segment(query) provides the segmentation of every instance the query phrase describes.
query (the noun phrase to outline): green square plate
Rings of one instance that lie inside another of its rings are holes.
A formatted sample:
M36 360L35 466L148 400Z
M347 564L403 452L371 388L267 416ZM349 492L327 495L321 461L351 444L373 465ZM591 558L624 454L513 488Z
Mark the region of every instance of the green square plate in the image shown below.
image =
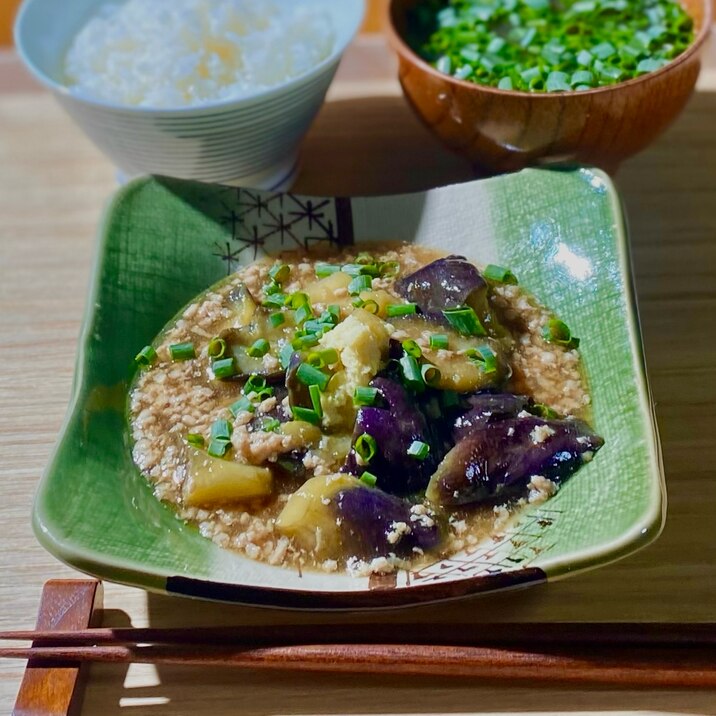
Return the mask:
M153 590L229 601L308 608L354 608L400 606L551 580L612 561L654 540L662 527L665 503L659 447L646 378L631 283L627 240L618 197L608 178L600 172L584 169L563 172L535 170L408 195L368 198L310 198L160 178L142 178L122 187L111 203L102 226L78 358L72 402L55 454L40 486L34 509L34 526L40 542L62 561L96 576ZM407 240L511 267L524 285L565 320L582 339L582 352L592 390L595 428L606 438L605 448L550 500L527 513L506 535L414 572L402 571L388 579L354 578L340 574L299 573L253 561L221 549L175 518L171 509L158 502L131 460L124 410L131 363L138 348L148 343L181 306L222 276L264 253L328 242L345 243L385 239Z

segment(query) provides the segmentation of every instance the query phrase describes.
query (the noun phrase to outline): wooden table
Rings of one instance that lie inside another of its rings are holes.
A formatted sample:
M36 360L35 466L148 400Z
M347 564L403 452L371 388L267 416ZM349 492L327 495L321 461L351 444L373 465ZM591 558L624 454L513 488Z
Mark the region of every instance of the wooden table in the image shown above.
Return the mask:
M553 585L383 616L395 620L716 620L716 206L715 59L710 58L698 91L682 118L657 145L625 166L617 178L628 212L647 358L660 426L669 492L669 518L663 535L654 546L615 565ZM29 518L33 492L59 430L69 396L78 331L84 305L95 231L104 204L115 188L114 170L43 91L29 85L16 69L13 57L0 58L0 526L0 628L31 627L44 579L74 574L40 549L31 532ZM469 685L445 680L400 682L380 677L270 675L218 669L93 667L83 714L97 715L267 714L613 712L716 714L716 692L647 692L548 687L539 689L492 684ZM298 191L322 193L374 193L412 190L469 178L469 170L462 160L443 151L413 117L401 97L390 58L378 37L360 39L347 57L331 95L306 142ZM240 607L231 608L152 595L137 590L107 584L106 601L108 624L161 625L284 622L300 619L327 622L340 617L305 616ZM0 713L10 711L24 663L0 663Z

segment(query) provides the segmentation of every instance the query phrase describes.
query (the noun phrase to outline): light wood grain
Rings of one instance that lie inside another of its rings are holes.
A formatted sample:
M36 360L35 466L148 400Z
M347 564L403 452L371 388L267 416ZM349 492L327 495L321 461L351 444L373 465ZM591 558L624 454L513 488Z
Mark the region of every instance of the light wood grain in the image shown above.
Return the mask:
M646 351L662 439L669 494L669 517L664 534L654 546L618 564L558 583L500 596L383 615L393 621L716 620L716 330L716 135L713 131L716 93L698 93L677 125L651 149L625 166L617 178L628 212ZM0 523L3 528L0 555L0 629L32 626L43 580L73 574L38 547L28 523L32 496L61 424L70 392L78 331L84 306L94 237L104 203L115 188L113 170L44 92L0 94ZM716 714L716 693L505 688L491 684L458 687L446 681L397 681L382 677L272 675L216 669L94 666L83 713L109 715L267 714L613 712ZM459 158L444 152L409 112L390 73L392 64L376 40L361 40L344 62L340 78L305 144L303 169L297 190L321 193L375 193L416 189L469 178L469 167ZM108 584L105 597L109 625L164 626L237 623L287 623L298 619L293 613L187 602ZM0 664L0 712L8 713L19 683L22 663ZM340 618L315 615L299 619L329 623Z

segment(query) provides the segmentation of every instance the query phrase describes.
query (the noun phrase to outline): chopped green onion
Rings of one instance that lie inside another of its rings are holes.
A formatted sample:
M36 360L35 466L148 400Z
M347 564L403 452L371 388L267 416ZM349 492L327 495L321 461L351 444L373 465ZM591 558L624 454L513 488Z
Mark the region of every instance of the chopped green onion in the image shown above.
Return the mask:
M336 304L331 304L326 307L326 311L334 318L333 323L337 323L340 318L340 306Z
M294 352L294 348L291 343L287 342L280 348L279 353L279 361L281 366L284 370L288 369L291 358Z
M550 319L543 329L542 334L543 338L549 342L561 345L567 348L578 348L580 343L580 339L576 337L572 336L570 329L564 322L558 319Z
M366 311L371 314L376 315L379 310L379 306L377 302L373 299L369 299L364 301L362 307Z
M407 454L412 457L414 457L419 460L424 460L428 455L430 451L430 447L427 443L417 440L412 442L407 451Z
M269 321L272 327L276 328L284 324L286 320L284 314L280 312L275 312L277 313L272 313L269 317Z
M360 252L356 258L354 262L358 264L369 265L375 263L375 261L373 257L370 253L366 252Z
M430 386L434 386L441 380L441 373L438 368L431 364L427 363L421 366L421 375L424 382Z
M292 340L290 345L296 350L300 350L312 347L319 344L319 340L314 333L309 335L298 336Z
M210 441L207 452L210 456L220 458L225 455L231 446L230 441L223 439L215 439Z
M396 261L386 261L388 262L381 263L379 267L380 271L380 275L384 277L392 277L397 275L399 271L400 267L399 263Z
M497 84L497 88L503 90L513 90L513 83L510 77L506 76L501 78Z
M403 350L406 354L415 358L418 358L422 356L422 350L415 340L410 339L402 342L402 346Z
M353 277L360 275L364 267L359 264L346 264L341 267L341 271Z
M169 346L169 350L172 361L186 361L195 358L195 349L192 342L187 342L183 343L175 344Z
M298 406L291 407L293 419L308 422L315 425L319 425L321 419L315 410L305 408Z
M309 385L309 393L313 409L320 418L324 417L321 403L321 390L319 386L315 384Z
M248 395L253 392L258 393L265 389L266 389L266 378L257 374L251 374L245 383L243 389L244 394Z
M255 413L255 408L252 402L245 395L238 400L229 406L229 410L235 418L239 413L244 412Z
M338 352L334 349L327 349L311 353L307 357L306 362L310 365L316 368L322 368L329 365L335 364L339 358Z
M453 328L463 335L470 336L482 336L486 335L486 331L475 312L471 307L459 307L461 308L446 309L442 311L443 314Z
M386 315L389 317L394 317L415 314L417 309L417 304L413 303L407 303L403 304L391 304L386 306Z
M265 339L262 338L257 340L250 346L246 350L248 356L255 358L261 358L269 352L270 346L269 342Z
M232 425L225 419L217 419L211 426L210 433L210 437L213 441L215 439L224 440L229 440L232 433Z
M263 287L264 292L266 296L270 296L276 294L281 294L282 290L281 286L275 282L270 282Z
M292 309L297 309L306 304L310 305L309 297L306 293L300 292L294 292L286 297L284 302L286 306Z
M559 418L559 414L554 410L548 406L544 404L538 403L534 404L527 409L533 414L543 418L552 419Z
M367 433L363 433L355 440L354 449L362 464L368 464L376 454L377 450L377 443L374 437Z
M262 304L264 307L271 308L283 308L286 304L287 296L282 293L276 293L271 295L267 295Z
M205 440L202 434L194 433L188 433L185 438L186 442L191 446L197 448L203 448L205 444Z
M357 295L364 291L370 290L372 286L372 277L364 275L359 275L352 279L348 286L348 291L350 295Z
M519 282L516 277L509 269L493 264L489 264L484 270L483 274L486 279L496 282L515 285Z
M474 349L470 349L465 353L469 359L478 365L484 374L491 374L496 372L497 368L497 356L489 346L485 345Z
M209 342L207 350L208 356L212 358L220 358L224 357L227 349L227 345L226 341L222 338L214 337Z
M298 367L296 374L297 378L305 385L309 386L313 385L317 385L321 391L325 390L331 377L318 369L306 363L301 363Z
M236 365L233 357L223 358L212 362L211 366L214 376L219 379L229 378L236 374Z
M296 309L295 314L295 318L297 325L301 325L313 317L313 311L310 304L306 303L301 305Z
M154 364L157 359L157 354L154 348L148 345L143 348L135 357L135 362L142 367L148 367Z
M291 269L287 264L278 264L269 269L269 275L277 284L281 284L285 282L289 277Z
M354 389L353 402L355 406L372 406L376 403L379 390L376 388L365 386L359 386Z
M403 355L399 361L403 374L405 382L410 386L414 388L421 389L424 387L424 381L422 377L421 370L416 359L414 357L407 355Z
M351 303L354 307L359 308L363 307L364 303L365 303L363 299L361 299L358 295L351 300Z
M368 471L364 471L360 477L360 481L366 485L370 487L375 487L378 479L376 475Z
M437 349L448 349L449 344L449 340L448 335L444 334L432 334L429 339L430 347Z
M319 337L333 327L332 325L315 319L311 319L306 321L303 325L303 330L306 332L302 335L314 334Z
M281 422L277 418L271 417L264 417L261 422L261 430L265 432L277 432L281 425Z
M318 278L325 278L336 273L341 271L341 267L337 265L326 263L315 263L315 273Z

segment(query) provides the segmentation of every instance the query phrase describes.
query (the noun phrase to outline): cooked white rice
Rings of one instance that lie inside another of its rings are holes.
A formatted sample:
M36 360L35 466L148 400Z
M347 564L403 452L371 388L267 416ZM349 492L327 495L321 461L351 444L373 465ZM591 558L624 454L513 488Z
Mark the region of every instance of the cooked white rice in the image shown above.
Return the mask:
M305 73L326 58L334 48L335 36L330 17L309 3L289 0L129 0L123 3L103 5L75 37L66 56L65 75L71 90L76 93L123 104L157 108L196 106L211 101L239 98L260 89L277 85Z

